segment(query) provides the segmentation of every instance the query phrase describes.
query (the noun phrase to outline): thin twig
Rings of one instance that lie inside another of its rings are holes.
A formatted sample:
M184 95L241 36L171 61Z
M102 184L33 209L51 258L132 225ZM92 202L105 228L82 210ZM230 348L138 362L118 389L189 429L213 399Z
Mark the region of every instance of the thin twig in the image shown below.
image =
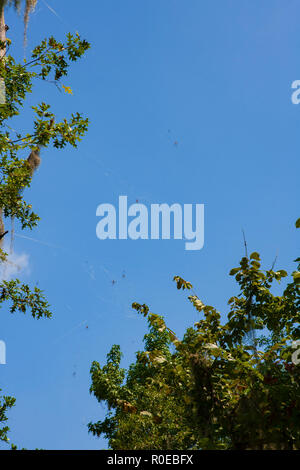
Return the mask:
M248 254L247 243L244 230L242 227L243 239L244 243L245 251L246 258L248 258Z
M272 265L271 270L273 270L275 266L278 256L278 254L276 254L275 258Z
M35 137L35 135L30 135L26 137L24 137L13 141L11 139L10 142L11 143L13 144L30 138Z

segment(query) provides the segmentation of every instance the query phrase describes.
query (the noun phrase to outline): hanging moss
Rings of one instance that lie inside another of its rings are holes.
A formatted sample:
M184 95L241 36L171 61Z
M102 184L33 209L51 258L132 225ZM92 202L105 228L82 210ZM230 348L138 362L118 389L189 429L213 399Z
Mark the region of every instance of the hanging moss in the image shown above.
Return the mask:
M37 0L26 0L26 4L24 14L24 43L26 43L26 35L30 12L33 11L37 3Z
M33 11L37 3L37 0L26 0L25 4L24 15L24 44L26 44L26 40L27 36L26 35L30 12ZM12 5L19 13L21 9L21 0L0 0L0 12L6 5L10 6Z

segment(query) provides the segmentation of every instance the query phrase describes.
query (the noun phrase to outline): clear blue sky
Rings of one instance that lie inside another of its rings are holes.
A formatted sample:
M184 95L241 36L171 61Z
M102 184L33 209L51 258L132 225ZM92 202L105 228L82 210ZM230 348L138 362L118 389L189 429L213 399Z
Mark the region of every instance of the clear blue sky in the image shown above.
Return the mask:
M30 20L26 56L41 39L52 34L61 40L65 32L77 30L93 44L85 58L71 67L71 76L61 82L74 90L73 96L61 94L50 83L39 83L27 106L42 100L51 103L59 118L78 110L91 118L90 130L77 150L69 148L59 151L50 148L42 153L43 162L26 196L42 219L38 229L22 233L42 243L16 237L15 252L29 255L29 269L21 275L22 281L42 287L52 307L54 319L35 321L28 316L12 315L2 308L0 338L7 343L7 365L0 366L1 389L17 398L16 408L8 414L12 442L27 448L70 449L105 449L106 443L87 434L87 423L103 418L105 410L89 393L89 370L93 359L103 363L112 344L120 344L124 354L124 366L132 361L146 331L146 323L131 310L132 301L147 303L154 312L164 314L169 326L180 334L198 318L182 292L178 292L172 278L177 274L193 283L201 299L226 313L228 299L237 289L228 273L244 255L241 228L245 229L249 250L262 253L265 268L270 266L278 253L277 267L293 270L298 246L294 224L299 214L300 107L291 103L291 83L300 77L300 5L298 1L270 0L163 0L93 0L80 7L72 0L47 0L55 14L40 0ZM145 203L205 203L205 245L201 251L184 251L184 241L101 241L96 238L96 206L106 202L116 204L119 196L126 194L132 204L136 199ZM14 44L12 51L19 59L24 57L22 19L9 10L7 19ZM14 123L21 129L31 131L29 114Z

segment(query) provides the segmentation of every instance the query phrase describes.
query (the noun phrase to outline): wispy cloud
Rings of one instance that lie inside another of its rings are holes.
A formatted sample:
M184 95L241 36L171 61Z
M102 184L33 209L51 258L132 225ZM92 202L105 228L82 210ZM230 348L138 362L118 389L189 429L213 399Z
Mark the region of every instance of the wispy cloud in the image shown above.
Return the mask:
M1 264L0 269L0 279L1 281L5 280L9 280L18 274L23 273L29 273L29 255L25 253L17 254L19 253L13 253L8 256L6 262ZM5 248L4 246L4 251L8 251Z

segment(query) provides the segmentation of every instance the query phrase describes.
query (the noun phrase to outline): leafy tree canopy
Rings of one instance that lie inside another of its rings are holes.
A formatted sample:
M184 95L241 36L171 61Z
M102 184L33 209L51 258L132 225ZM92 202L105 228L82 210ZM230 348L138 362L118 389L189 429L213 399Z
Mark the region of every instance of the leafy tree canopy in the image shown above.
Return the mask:
M148 306L134 303L133 308L147 319L149 331L144 338L145 349L136 354L136 360L126 371L120 367L121 355L119 346L113 346L107 357L107 363L101 367L98 362L93 362L91 369L91 393L100 401L107 405L106 419L88 425L89 431L96 436L102 435L108 439L109 445L113 450L135 449L300 449L300 367L293 363L292 356L295 351L291 343L300 338L300 310L299 300L300 264L282 290L282 296L271 293L273 282L279 282L288 275L284 270L261 270L259 253L255 252L243 258L239 266L231 270L230 275L234 276L239 288L239 294L228 299L229 311L226 321L222 323L220 313L212 306L204 304L193 290L193 286L178 276L174 278L178 289L189 291L188 299L199 313L199 321L188 329L181 340L167 326L162 316L150 312ZM299 218L296 227L300 225Z

